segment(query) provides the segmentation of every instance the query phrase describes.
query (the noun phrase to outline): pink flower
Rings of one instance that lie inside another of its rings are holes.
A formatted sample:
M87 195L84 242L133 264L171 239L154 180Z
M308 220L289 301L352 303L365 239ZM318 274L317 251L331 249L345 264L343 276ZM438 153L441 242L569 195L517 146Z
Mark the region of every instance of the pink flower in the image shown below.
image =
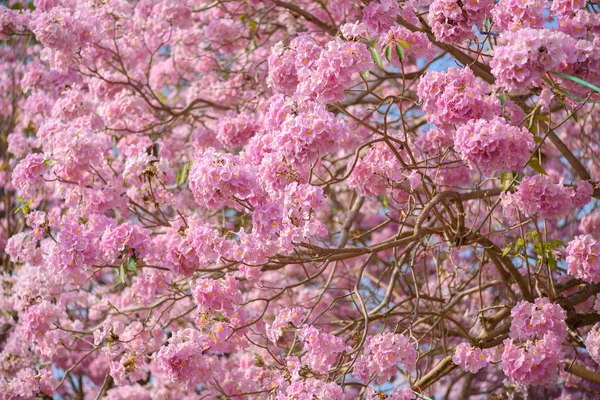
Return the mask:
M241 161L238 156L217 152L213 147L203 151L198 151L195 156L195 161L189 173L189 186L198 204L211 209L217 209L227 205L234 208L241 208L240 202L247 200L251 201L257 197L262 195L262 191L257 182L254 169Z
M540 340L534 342L528 341L522 346L518 346L514 344L512 339L505 339L504 344L505 348L502 355L502 365L504 373L512 382L519 383L523 385L543 385L549 383L556 377L562 355L562 351L561 340L552 333L548 333Z
M20 195L31 200L35 197L37 192L44 184L43 176L47 169L44 155L37 153L29 153L25 158L21 160L14 169L12 175L12 182L14 186L19 192Z
M208 312L212 310L218 310L231 311L235 305L241 303L241 294L237 288L237 280L231 275L226 275L223 280L207 279L200 279L196 281L192 288L192 294L195 302L198 306L200 312Z
M353 374L364 382L368 382L371 374L375 373L377 383L382 384L395 376L397 372L397 364L402 363L407 371L411 371L416 368L417 352L404 335L398 334L391 334L390 332L367 337L364 355L360 356L355 365Z
M541 218L546 218L557 219L562 217L570 211L572 204L573 189L562 184L553 184L547 175L536 175L532 177L525 175L514 194L507 193L502 200L502 204L506 211L515 206L524 214L528 217L532 217L537 215Z
M291 308L285 308L279 312L272 325L267 325L266 331L269 338L275 345L281 336L284 329L291 325L291 326L298 327L301 323L305 313L302 308L298 307Z
M453 362L457 365L464 371L474 374L488 365L489 357L489 353L487 350L483 350L479 348L473 347L469 344L464 342L456 346L455 353L452 358Z
M484 174L491 174L498 171L521 171L529 159L531 151L536 147L532 134L525 128L520 128L510 125L502 118L496 117L490 121L482 120L471 120L457 129L454 141L456 150L472 169L480 168Z
M514 32L505 32L500 36L500 40L503 45L496 47L493 59L489 62L492 69L492 74L497 78L496 83L505 90L514 93L525 93L528 87L541 86L543 75L549 71L556 71L568 65L576 62L575 45L575 40L564 33L546 29L540 29L524 28Z
M160 349L156 354L154 360L155 362L171 381L181 383L188 389L193 389L199 382L207 382L214 376L218 376L218 369L210 356L203 354L204 350L204 341L199 331L189 328L175 332L169 340L168 344Z
M587 336L584 342L590 356L596 363L600 364L600 329L598 326L594 326L590 331Z
M422 76L417 87L417 94L423 102L423 110L427 113L428 121L435 124L439 129L451 129L453 125L462 124L473 119L490 119L500 114L501 109L499 101L489 95L491 90L488 84L481 79L475 76L471 69L467 67L462 69L451 67L445 72L431 71Z
M567 327L565 322L566 316L566 311L559 305L553 304L546 298L537 298L533 304L526 301L520 301L511 311L512 320L511 324L510 333L511 338L516 339L525 340L537 338L541 338L548 333L553 333L556 338L563 341L567 334Z
M397 17L400 13L400 8L398 2L395 0L380 0L370 2L363 10L363 21L369 29L369 32L374 36L382 34L388 31L390 27L394 25Z
M228 114L217 121L217 138L225 148L234 149L246 145L250 138L251 138L261 129L261 125L254 117L247 113L236 114L233 112L229 112Z
M545 20L543 16L544 4L538 0L504 0L497 3L492 10L492 14L494 22L494 28L500 31L508 30L513 31L529 27L536 28L540 28L544 27Z
M565 251L568 272L576 278L581 279L590 283L596 283L600 282L600 243L592 235L579 235L569 242Z
M307 351L304 360L309 367L314 371L323 374L328 373L329 369L336 361L341 353L352 350L349 346L344 345L342 338L338 337L332 335L318 330L313 326L305 325L298 333L300 340L304 342Z
M450 43L454 43L475 37L473 30L473 25L480 25L494 4L493 0L475 1L439 0L434 0L429 9L429 21L436 39L442 42Z

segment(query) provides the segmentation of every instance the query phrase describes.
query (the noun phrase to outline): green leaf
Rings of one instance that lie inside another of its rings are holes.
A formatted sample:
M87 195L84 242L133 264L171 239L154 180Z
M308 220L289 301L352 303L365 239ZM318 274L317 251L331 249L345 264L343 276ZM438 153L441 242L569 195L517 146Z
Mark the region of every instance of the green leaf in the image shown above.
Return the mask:
M558 87L552 83L548 78L542 77L543 80L554 89L560 92L573 99L584 102L596 104L596 103L600 104L600 100L591 100L579 97L563 89Z
M392 47L391 46L387 46L385 50L385 55L388 62L391 62L392 51Z
M540 174L547 175L547 173L543 168L537 156L533 156L535 157L532 157L528 164L530 167Z
M576 121L574 122L579 122L579 118L577 113L575 110L572 114L573 118Z
M500 101L502 107L504 108L504 107L506 103L506 93L502 93L498 95L498 97Z
M508 188L509 188L513 178L513 173L511 172L503 172L501 176L501 189L504 191L508 190Z
M404 48L402 47L398 44L396 44L395 47L396 54L397 54L401 62L404 61L405 57L405 55Z
M589 88L597 92L598 93L600 93L600 87L594 85L577 77L570 75L562 73L550 71L550 73L559 76L573 81Z
M124 263L121 263L119 269L119 278L122 284L125 285L126 281L126 275L125 270Z
M412 49L412 45L408 42L404 40L400 39L397 40L397 41L403 48L408 49Z
M370 76L370 71L364 71L362 72L361 73L362 77L367 81L369 80Z
M376 66L383 69L383 67L381 55L377 49L373 48L372 48L368 51L370 51L372 58Z
M137 269L137 259L135 256L131 256L124 262L125 266L125 268L129 271L134 275L137 275L138 270Z
M244 23L245 23L247 19L247 15L245 14L241 14L240 17L241 22Z
M510 243L509 245L508 245L504 248L502 253L502 257L505 257L510 251L512 246L511 245Z
M184 163L179 169L177 174L176 181L177 185L180 186L186 184L188 179L190 167L191 165L191 160L190 162Z

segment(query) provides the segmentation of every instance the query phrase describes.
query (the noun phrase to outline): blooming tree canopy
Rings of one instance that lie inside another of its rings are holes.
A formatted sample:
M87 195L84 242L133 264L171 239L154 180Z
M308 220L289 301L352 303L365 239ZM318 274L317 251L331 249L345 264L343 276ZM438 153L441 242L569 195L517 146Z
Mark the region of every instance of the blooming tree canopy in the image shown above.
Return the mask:
M600 7L596 1L567 0L334 0L3 0L0 11L0 399L279 399L597 399L600 394L600 279Z

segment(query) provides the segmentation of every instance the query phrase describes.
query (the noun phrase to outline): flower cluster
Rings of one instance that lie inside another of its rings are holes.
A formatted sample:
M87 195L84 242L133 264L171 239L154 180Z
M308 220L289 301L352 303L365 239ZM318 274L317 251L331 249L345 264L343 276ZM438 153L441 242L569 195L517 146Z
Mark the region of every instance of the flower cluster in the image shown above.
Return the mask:
M536 28L543 28L545 23L543 14L544 8L543 2L539 0L504 0L496 4L492 11L494 27L501 31L509 30L514 31L527 27Z
M395 23L397 17L400 13L400 8L398 2L395 0L377 0L369 3L363 10L363 21L367 26L371 35L376 36L387 32Z
M472 169L480 168L483 173L488 174L499 171L521 171L529 159L531 151L536 147L532 134L525 128L520 128L510 125L502 118L497 117L489 121L480 119L476 120L471 120L457 129L454 141L455 149Z
M356 361L353 374L358 377L362 382L370 382L370 376L375 373L377 383L380 384L394 377L397 372L397 364L402 363L405 369L409 372L415 370L418 353L404 335L389 333L390 332L367 337L366 341L365 352Z
M154 360L168 378L174 382L183 384L186 388L191 389L201 382L208 382L213 376L217 376L218 370L217 366L214 361L210 356L204 355L204 340L200 332L194 329L189 328L176 331L170 339L168 345L163 347L157 352Z
M487 366L490 358L489 351L474 347L464 341L456 347L455 352L452 358L453 362L457 365L464 371L474 374Z
M501 108L498 100L490 96L490 86L481 79L475 76L472 70L467 67L461 69L450 67L446 72L430 71L421 78L417 87L417 94L423 102L423 110L427 113L428 121L435 124L438 128L447 129L455 125L462 124L473 119L489 119L500 114Z
M309 325L305 325L298 332L299 339L304 343L304 347L307 352L303 359L309 367L314 371L322 374L326 374L331 366L336 362L340 354L350 351L350 347L345 345L342 338L320 331L313 326Z
M223 280L205 279L201 279L195 282L192 289L193 298L198 307L200 312L208 312L212 310L218 310L229 311L233 309L234 305L238 304L241 300L241 294L237 288L237 283L235 277L228 275Z
M283 93L290 95L296 92L324 104L344 99L344 90L351 86L355 80L356 74L368 70L372 65L371 56L365 44L352 41L347 42L337 38L327 43L325 47L319 46L304 34L291 41L289 49L285 49L281 43L275 46L269 59L269 74L268 81L272 87Z
M568 213L572 206L572 197L574 193L573 189L562 184L553 184L547 175L536 175L532 177L528 175L524 177L514 193L507 193L502 200L502 206L507 210L515 207L529 218L537 215L541 218L557 219L562 217Z
M531 385L543 385L549 383L556 377L562 354L561 340L552 333L548 333L541 340L524 342L524 345L519 346L514 343L512 339L507 339L503 342L505 347L502 356L502 366L504 373L512 382L519 383L526 386Z
M564 340L567 334L567 329L565 321L566 317L566 311L559 305L551 303L548 298L537 298L533 304L526 301L520 301L511 311L512 321L510 331L510 335L512 339L527 340L541 338L546 334L551 333L559 340Z
M254 117L247 113L236 114L230 111L227 115L219 119L217 123L217 138L224 147L230 149L234 149L246 145L249 140L261 129L261 124L256 121Z
M587 350L588 350L590 356L596 363L600 364L600 329L598 326L594 326L590 331L587 336L584 342Z
M366 150L364 155L358 162L348 178L348 185L352 188L356 189L361 195L368 196L377 196L385 193L387 189L391 187L391 182L396 181L402 178L402 168L394 152L384 143L377 143Z
M481 23L493 5L493 0L475 1L443 0L434 0L429 9L429 21L436 39L442 42L449 43L455 43L467 39L475 37L472 27Z
M283 333L284 329L291 325L292 326L298 327L301 323L304 316L304 312L302 308L298 307L294 307L290 308L286 308L280 311L272 324L267 326L266 331L268 337L275 345Z
M254 170L240 160L238 156L218 152L213 148L209 148L204 151L198 151L195 156L195 161L189 173L189 186L198 204L208 208L217 209L225 205L237 208L246 201L250 201L261 194L261 189L257 182Z
M565 251L568 272L576 278L592 283L596 283L600 282L600 243L592 236L588 234L577 236L569 242Z
M510 31L504 32L500 37L502 45L497 47L493 58L490 62L492 73L496 78L496 83L505 90L514 93L524 93L528 87L541 86L542 78L547 71L558 71L562 68L577 61L575 50L575 39L561 32L545 29L524 28L514 32Z

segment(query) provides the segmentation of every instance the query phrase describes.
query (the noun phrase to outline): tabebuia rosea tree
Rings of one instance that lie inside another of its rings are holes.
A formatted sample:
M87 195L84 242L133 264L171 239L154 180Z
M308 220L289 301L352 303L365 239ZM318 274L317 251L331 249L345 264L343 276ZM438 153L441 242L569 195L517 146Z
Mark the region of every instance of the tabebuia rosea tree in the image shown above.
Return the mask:
M293 0L2 0L0 8L0 399L137 399L141 400L244 399L304 400L515 399L600 399L600 160L600 5L595 1L573 0Z

